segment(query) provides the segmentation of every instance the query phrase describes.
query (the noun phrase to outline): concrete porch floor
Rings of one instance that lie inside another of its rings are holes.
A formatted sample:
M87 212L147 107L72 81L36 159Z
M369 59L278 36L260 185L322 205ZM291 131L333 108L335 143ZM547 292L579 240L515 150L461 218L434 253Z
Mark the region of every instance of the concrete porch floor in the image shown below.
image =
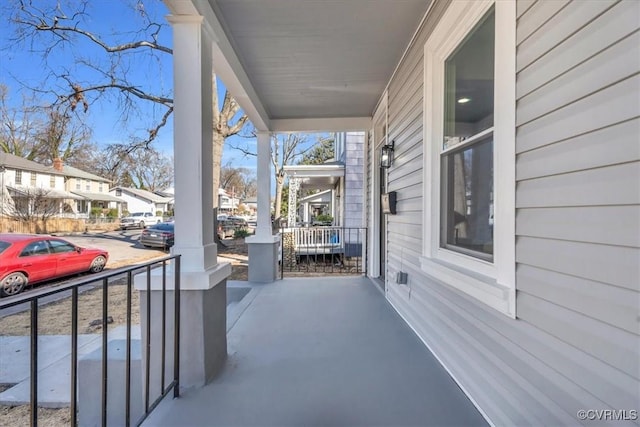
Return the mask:
M374 284L367 278L322 278L285 279L271 284L254 285L251 301L228 332L228 359L222 373L211 383L203 388L183 390L180 399L166 398L145 422L143 426L467 426L486 425L485 420L425 346L386 301Z

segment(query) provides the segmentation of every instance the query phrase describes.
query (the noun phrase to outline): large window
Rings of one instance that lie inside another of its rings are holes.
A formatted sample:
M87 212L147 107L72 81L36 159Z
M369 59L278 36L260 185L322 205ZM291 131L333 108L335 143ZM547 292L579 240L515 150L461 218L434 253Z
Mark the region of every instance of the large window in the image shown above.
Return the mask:
M441 203L442 210L441 219L441 247L456 251L490 261L493 259L493 220L492 216L493 208L493 140L490 134L454 152L442 154Z
M444 62L445 85L444 90L444 133L441 156L441 218L440 245L446 248L491 261L493 254L492 212L493 208L493 160L494 72L495 14L491 9L451 55Z
M485 1L453 2L425 44L425 87L424 96L425 118L424 134L425 152L425 183L424 212L425 233L422 262L423 271L440 281L454 287L511 316L515 316L515 11L514 2Z

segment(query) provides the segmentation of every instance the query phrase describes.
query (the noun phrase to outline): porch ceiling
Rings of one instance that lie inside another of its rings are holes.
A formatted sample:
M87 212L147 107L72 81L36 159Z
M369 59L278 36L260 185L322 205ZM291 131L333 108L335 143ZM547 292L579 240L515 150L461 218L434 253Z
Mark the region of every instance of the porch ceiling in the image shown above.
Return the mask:
M173 13L197 13L203 15L216 41L214 52L214 68L259 130L277 130L287 126L293 130L341 130L337 129L311 129L331 122L337 127L351 128L354 123L365 123L361 119L370 117L387 83L430 4L430 0L264 0L191 0L188 8L183 0L164 0ZM305 123L302 119L317 119Z
M332 163L330 164L308 165L292 165L284 166L284 171L288 176L300 179L301 188L316 189L322 190L335 188L340 179L345 175L345 166L341 163Z

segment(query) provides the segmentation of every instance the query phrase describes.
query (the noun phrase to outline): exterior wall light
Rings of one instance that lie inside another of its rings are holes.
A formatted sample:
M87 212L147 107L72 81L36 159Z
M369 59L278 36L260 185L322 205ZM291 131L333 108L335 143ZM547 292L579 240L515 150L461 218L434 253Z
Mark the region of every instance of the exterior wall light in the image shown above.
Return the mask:
M395 142L393 139L390 144L387 144L382 147L381 151L380 166L383 168L388 168L392 165L394 157L394 150Z

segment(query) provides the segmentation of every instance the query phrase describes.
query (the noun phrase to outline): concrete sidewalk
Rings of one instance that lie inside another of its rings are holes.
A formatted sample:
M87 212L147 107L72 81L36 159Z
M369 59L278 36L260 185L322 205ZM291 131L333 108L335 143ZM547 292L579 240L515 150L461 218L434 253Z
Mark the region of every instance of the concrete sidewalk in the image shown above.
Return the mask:
M38 337L38 401L40 407L56 408L69 406L71 392L70 387L71 359L71 337L67 335L43 335ZM21 405L30 403L30 336L0 336L0 384L16 384L0 394L0 405ZM102 347L102 335L98 334L78 335L78 357L80 358ZM109 331L108 340L126 339L126 326L121 326ZM140 339L140 329L137 325L132 328L132 339Z

